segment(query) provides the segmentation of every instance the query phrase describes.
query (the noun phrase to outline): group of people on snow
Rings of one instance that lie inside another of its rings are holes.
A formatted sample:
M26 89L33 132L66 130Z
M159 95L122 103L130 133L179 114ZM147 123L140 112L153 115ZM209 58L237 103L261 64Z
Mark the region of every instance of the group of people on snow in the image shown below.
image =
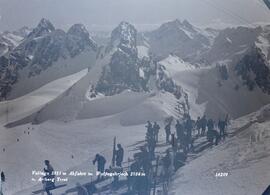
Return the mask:
M173 121L168 119L164 127L166 140L166 144L171 144L171 149L167 149L165 155L160 159L163 169L163 179L166 180L170 177L171 168L172 166L176 170L181 166L183 166L188 152L194 149L193 143L196 138L207 136L207 140L212 144L217 144L220 139L225 139L226 134L225 130L228 124L228 116L223 120L220 119L216 124L212 118L207 119L206 116L198 117L196 121L192 120L189 115L185 115L182 120L176 120L175 126L175 130L173 133L171 128ZM150 182L149 176L153 174L153 168L152 161L156 159L155 152L156 147L159 140L160 125L156 122L147 121L146 128L146 136L145 140L147 145L140 147L140 152L134 155L134 161L130 164L128 172L144 173L146 177L132 177L129 173L127 179L128 189L139 194L148 194ZM114 170L123 170L122 166L124 157L124 150L121 144L117 144L117 148L113 153L116 167L121 169L116 169L112 166L108 169L104 169L107 161L105 157L100 154L96 154L94 160L92 161L93 165L97 165L97 171L101 173ZM46 159L44 171L47 174L44 178L44 188L48 195L51 195L50 190L55 189L54 178L53 174L54 170L49 161ZM183 153L179 152L179 148L183 150ZM217 131L215 127L219 128L219 132ZM98 175L98 181L100 178Z
M178 148L182 148L184 152L187 152L194 149L193 144L193 143L195 139L200 137L207 136L207 140L212 144L218 144L219 140L224 139L225 139L226 135L226 134L225 130L228 124L228 116L226 116L224 120L220 119L218 120L217 125L216 125L214 120L211 118L207 119L205 115L202 117L198 117L196 121L192 120L190 116L189 115L185 115L180 123L180 120L176 120L175 129L175 133L171 133L172 120L171 120L165 124L166 143L168 144L170 143L172 144L172 148L177 150ZM217 126L218 130L215 127ZM176 137L175 135L176 132Z

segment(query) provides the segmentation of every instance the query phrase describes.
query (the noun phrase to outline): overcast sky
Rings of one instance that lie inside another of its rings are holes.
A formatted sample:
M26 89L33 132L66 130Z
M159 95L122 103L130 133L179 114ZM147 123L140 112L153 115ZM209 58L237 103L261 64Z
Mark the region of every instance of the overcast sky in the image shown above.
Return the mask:
M0 30L11 30L19 28L23 26L27 26L34 27L42 17L47 18L57 27L66 29L71 25L75 23L84 23L90 30L109 29L116 25L123 20L133 23L139 28L151 28L165 21L172 20L177 18L181 20L186 19L192 23L201 26L213 25L220 26L223 24L243 24L259 22L266 22L270 23L270 12L263 3L263 0L0 0Z

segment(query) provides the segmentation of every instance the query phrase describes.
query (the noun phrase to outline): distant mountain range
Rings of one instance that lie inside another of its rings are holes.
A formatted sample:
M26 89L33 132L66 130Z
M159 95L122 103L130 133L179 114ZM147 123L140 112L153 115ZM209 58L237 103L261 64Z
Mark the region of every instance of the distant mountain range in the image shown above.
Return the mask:
M99 66L100 72L94 82L90 78L87 88L91 85L92 97L96 97L97 95L112 96L128 90L138 92L165 91L174 95L176 99L182 99L187 109L189 102L187 93L181 84L176 82L167 69L161 62L171 56L175 56L175 64L168 59L168 63L173 63L175 67L179 64L196 69L208 68L209 70L217 69L216 77L221 81L215 81L221 86L223 81L238 78L241 84L234 84L233 88L245 87L249 91L253 91L256 87L266 94L270 93L270 67L269 63L270 57L270 26L256 28L240 27L221 30L209 29L201 29L192 25L187 21L176 20L163 24L156 30L149 32L138 32L134 26L126 22L121 22L112 32L110 37L106 37L107 42L101 46L96 43L82 24L75 24L66 32L55 28L49 20L42 19L35 29L30 30L25 27L14 33L7 32L0 35L0 41L1 54L0 61L1 66L0 73L0 95L2 99L12 99L26 94L56 79L75 73L84 69L89 69Z

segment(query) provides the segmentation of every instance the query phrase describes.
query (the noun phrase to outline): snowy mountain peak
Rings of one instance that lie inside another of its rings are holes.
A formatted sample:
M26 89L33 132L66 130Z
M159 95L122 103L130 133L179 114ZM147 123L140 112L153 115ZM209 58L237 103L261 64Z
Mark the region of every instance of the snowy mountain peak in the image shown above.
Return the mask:
M55 28L52 23L48 20L43 18L39 23L36 28L34 28L32 32L28 35L28 38L36 38L42 36L51 32L55 30Z
M72 39L75 42L79 43L79 45L84 46L84 48L91 46L92 49L95 50L97 49L97 43L91 38L89 33L85 26L82 24L73 24L75 25L71 26L67 33L67 34L71 40Z
M194 28L194 26L186 20L185 19L182 23L182 25L188 29L195 31L196 31Z
M0 38L0 55L9 52L9 56L5 56L7 60L3 59L0 66L8 68L0 70L0 76L5 83L8 83L8 90L0 86L0 97L4 96L8 93L10 93L12 97L17 97L17 94L11 94L11 91L23 82L27 82L37 77L46 78L41 80L35 84L29 84L24 91L20 91L20 94L24 94L45 84L53 79L57 79L61 76L65 76L73 71L78 71L89 66L95 60L97 45L89 36L89 34L84 26L80 24L73 25L67 33L60 29L55 29L53 25L47 19L42 19L35 29L34 28L30 34L22 40L18 46L10 47L7 44L1 43L1 35ZM56 73L54 70L52 74L48 73L54 69L59 70L65 64L65 70L61 70L61 72ZM16 36L12 36L13 39Z
M39 28L48 29L52 31L56 30L55 29L52 23L48 20L44 18L42 18L37 27Z
M123 21L112 31L111 36L111 45L115 47L116 46L118 46L120 48L135 48L137 43L136 36L137 38L137 31L134 26L128 23Z
M177 25L181 25L181 21L178 19L174 19L176 20L170 21L167 23L164 24L172 24Z
M197 58L198 54L202 53L208 48L209 48L211 43L210 38L206 32L192 25L186 20L182 22L176 18L176 20L165 23L161 25L158 29L151 32L147 34L149 42L150 48L150 52L154 53L162 59L168 57L168 55L172 53L177 55L184 60L192 62Z
M86 28L83 24L75 24L71 26L67 33L71 35L77 36L80 37L89 38L89 33Z
M170 21L164 24L159 28L161 29L180 30L189 31L195 33L193 32L198 32L194 29L196 28L186 20L185 19L182 23L179 19L175 19L177 20Z

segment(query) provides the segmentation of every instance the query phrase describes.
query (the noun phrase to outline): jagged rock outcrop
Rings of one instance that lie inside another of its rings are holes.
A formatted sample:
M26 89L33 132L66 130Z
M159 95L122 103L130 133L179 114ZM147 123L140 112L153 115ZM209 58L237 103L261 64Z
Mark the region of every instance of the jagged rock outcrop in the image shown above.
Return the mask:
M23 39L24 37L11 32L7 32L9 31L2 33L0 35L0 56L2 56L13 50L16 46L18 46Z
M182 88L174 82L172 78L166 73L166 67L159 65L157 61L151 57L147 57L139 58L137 48L137 32L135 28L131 25L123 21L116 29L112 31L111 40L108 47L113 51L114 51L108 65L104 67L102 75L98 82L96 87L96 91L105 95L108 96L114 95L120 93L125 90L131 90L136 92L143 91L147 91L151 90L149 87L149 82L152 78L156 86L154 87L159 90L168 92L172 94L178 99L185 96L186 99L187 96Z
M107 95L113 95L121 92L127 89L130 89L134 91L138 91L142 90L141 79L139 73L139 64L138 53L137 49L136 44L137 31L134 26L126 22L122 22L117 28L112 31L111 38L109 45L111 50L115 50L112 55L112 56L108 65L104 67L102 75L98 83L97 82L96 90Z
M263 92L270 94L270 66L265 55L263 53L259 47L253 46L255 47L251 48L249 52L239 61L235 67L235 71L237 72L237 75L241 76L244 85L245 85L250 89L248 90L252 90L257 86L263 90Z
M9 89L8 91L0 89L1 92L0 97L4 98L12 87L12 85L21 79L23 79L20 74L22 70L24 73L24 77L32 77L40 74L47 69L55 64L60 60L65 60L74 58L80 54L87 51L91 51L96 52L97 48L97 44L90 38L89 34L84 26L80 24L75 24L69 29L67 33L62 30L56 29L47 19L42 19L39 23L24 39L19 45L10 51L4 56L2 56L0 60L0 64L2 68L0 74L1 79L0 84L2 86L6 86L5 89Z

